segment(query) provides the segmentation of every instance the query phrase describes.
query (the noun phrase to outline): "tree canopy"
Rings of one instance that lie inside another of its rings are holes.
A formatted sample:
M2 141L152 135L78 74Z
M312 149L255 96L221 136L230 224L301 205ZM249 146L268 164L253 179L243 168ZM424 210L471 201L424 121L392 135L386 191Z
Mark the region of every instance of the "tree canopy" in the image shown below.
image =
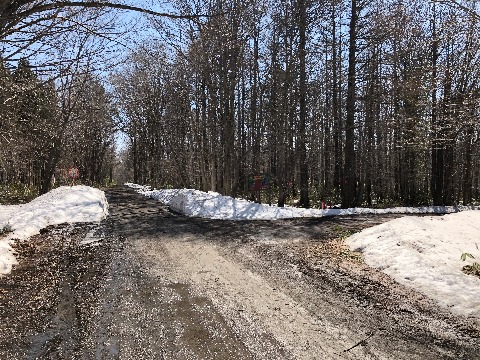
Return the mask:
M2 181L31 182L45 192L57 170L72 163L81 168L84 182L97 183L111 176L115 160L113 134L121 129L127 137L121 165L130 180L155 186L185 186L259 200L259 194L247 191L253 176L270 179L270 188L263 197L282 206L289 202L306 207L329 203L343 207L475 203L480 197L480 154L479 143L480 67L479 17L476 1L334 0L288 2L272 0L218 0L213 2L178 0L169 4L166 11L126 2L100 1L6 0L0 6L0 41L3 46L0 65L2 121L0 133ZM118 27L118 11L144 14L149 38L137 37Z

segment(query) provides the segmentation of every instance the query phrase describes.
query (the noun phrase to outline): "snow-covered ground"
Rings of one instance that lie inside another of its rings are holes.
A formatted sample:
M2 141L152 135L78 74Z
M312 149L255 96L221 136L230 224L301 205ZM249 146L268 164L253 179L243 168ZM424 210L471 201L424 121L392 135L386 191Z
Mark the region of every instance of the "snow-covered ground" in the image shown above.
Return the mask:
M388 222L362 231L349 237L346 241L352 250L359 251L364 255L365 262L370 266L377 268L394 278L397 282L417 289L431 298L435 299L443 307L449 309L455 314L480 318L480 278L464 274L460 269L467 264L471 264L475 261L480 262L480 211L472 210L449 215L419 217L407 216L392 220ZM464 252L474 255L477 259L463 262L459 259Z
M423 217L407 216L367 229L348 238L346 242L351 249L362 252L367 264L388 274L401 283L414 288L434 299L442 306L457 314L480 318L480 279L462 272L462 267L475 261L480 262L480 211L464 207L437 207L374 209L357 208L353 209L303 209L290 207L280 208L222 196L217 193L186 189L171 189L155 190L135 184L126 184L144 195L160 201L175 210L189 216L235 220L272 220L284 218L307 217L319 217L337 215L393 213L415 214L451 213L443 216L427 216ZM459 259L464 251L473 254L478 259L463 262Z
M10 243L12 239L17 239L24 240L31 236L39 233L40 229L53 225L64 223L85 222L96 222L100 221L106 217L108 213L108 204L103 191L93 188L85 186L76 186L72 187L64 186L55 189L43 195L24 205L16 205L8 206L0 205L0 230L9 227L13 231L0 236L0 274L5 274L10 272L12 267L16 262Z

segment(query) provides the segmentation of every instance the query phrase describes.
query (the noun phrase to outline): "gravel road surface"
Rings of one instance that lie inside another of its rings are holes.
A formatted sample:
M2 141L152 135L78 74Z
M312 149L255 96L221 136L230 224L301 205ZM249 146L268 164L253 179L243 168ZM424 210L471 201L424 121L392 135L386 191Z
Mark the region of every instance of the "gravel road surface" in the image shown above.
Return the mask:
M480 359L480 322L456 317L421 294L396 283L386 275L368 267L346 248L341 239L344 234L387 221L395 216L358 216L316 219L238 222L188 218L171 212L166 206L121 187L106 190L111 215L101 224L64 225L48 228L28 241L15 244L19 263L11 274L0 278L0 359L323 359Z

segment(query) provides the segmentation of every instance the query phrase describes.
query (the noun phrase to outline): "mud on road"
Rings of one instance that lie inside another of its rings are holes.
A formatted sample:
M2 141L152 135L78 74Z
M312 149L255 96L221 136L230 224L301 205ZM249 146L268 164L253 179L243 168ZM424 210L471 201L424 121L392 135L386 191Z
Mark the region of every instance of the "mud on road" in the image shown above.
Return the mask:
M356 231L389 220L394 216L363 216L275 221L237 222L187 218L171 212L161 204L136 194L130 190L118 187L107 191L111 215L101 224L65 225L46 229L29 241L16 244L19 264L11 274L0 278L0 359L480 359L480 324L470 319L459 318L440 308L430 299L391 280L388 276L366 266L338 239L347 231Z

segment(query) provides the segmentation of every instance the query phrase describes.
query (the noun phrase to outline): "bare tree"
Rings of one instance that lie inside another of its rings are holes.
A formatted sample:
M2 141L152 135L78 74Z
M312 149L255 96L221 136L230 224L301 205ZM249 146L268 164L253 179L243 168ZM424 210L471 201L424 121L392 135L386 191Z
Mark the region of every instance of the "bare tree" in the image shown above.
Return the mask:
M357 26L359 14L359 10L356 0L351 0L351 12L349 30L348 68L348 79L345 128L345 147L344 174L342 198L342 207L346 208L355 206L357 202L357 179L355 153L355 117L356 95L356 72L357 30Z

